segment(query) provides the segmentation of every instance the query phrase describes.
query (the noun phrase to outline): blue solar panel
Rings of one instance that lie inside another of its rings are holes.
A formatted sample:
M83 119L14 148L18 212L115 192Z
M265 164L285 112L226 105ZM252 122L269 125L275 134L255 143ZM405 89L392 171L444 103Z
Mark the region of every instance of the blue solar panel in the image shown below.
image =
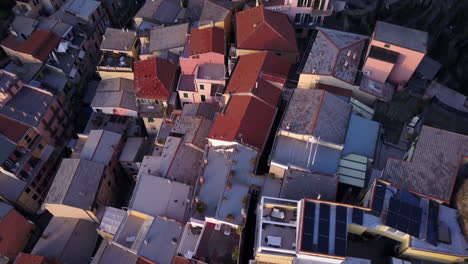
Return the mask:
M313 244L313 235L305 234L302 235L302 239L301 250L303 251L314 252L315 250L315 248Z
M314 218L304 218L303 227L303 233L307 233L312 234L314 233Z
M335 255L340 256L346 256L346 247L347 243L345 239L337 238L335 240Z
M373 200L372 203L372 209L377 212L380 214L383 208L383 204L385 196L386 189L386 185L382 183L378 183L375 187Z
M328 219L319 219L319 233L320 235L324 235L328 236L330 232L330 223Z
M330 218L330 205L326 204L322 204L324 203L320 204L320 213L319 217L321 218L328 219Z
M396 214L392 212L388 212L386 221L386 225L391 227L396 228L397 226L397 216Z
M390 198L389 204L386 221L386 225L401 231L408 234L412 236L419 237L419 227L421 223L422 210L418 207L412 205L406 202L400 200L398 196L395 195Z
M336 222L335 229L335 236L341 238L346 239L347 229L346 230L347 225L346 223L338 222Z
M419 206L419 202L418 198L409 192L403 189L404 190L400 190L400 200L409 204L417 207Z
M363 210L357 208L353 208L352 211L352 222L359 225L362 225L363 221Z
M319 236L318 239L317 251L320 253L327 254L329 254L329 237L327 236Z
M315 204L314 202L306 201L305 205L304 216L306 217L310 216L308 217L314 217L315 215Z
M346 223L347 221L347 207L341 206L336 206L336 219L337 221Z
M428 212L426 235L426 241L431 244L436 245L437 245L438 239L438 204L430 199L429 205Z
M384 202L383 198L378 197L374 197L374 199L372 203L372 209L377 212L380 213L382 210L383 206L383 202Z

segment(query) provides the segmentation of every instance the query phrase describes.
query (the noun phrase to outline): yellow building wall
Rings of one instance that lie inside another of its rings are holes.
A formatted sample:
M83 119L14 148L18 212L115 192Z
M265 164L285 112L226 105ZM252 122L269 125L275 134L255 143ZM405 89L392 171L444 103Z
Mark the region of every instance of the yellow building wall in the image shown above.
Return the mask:
M413 258L431 261L445 263L466 263L465 260L468 259L468 256L459 256L444 254L433 252L425 251L412 248L408 248L402 252L401 255L403 257Z
M2 45L1 47L2 47L6 54L10 57L15 57L19 59L22 63L41 63L43 62L39 60L28 54L23 53L12 50Z
M32 156L36 158L40 158L41 155L45 149L45 148L48 144L47 143L44 139L40 139L42 140L38 143L44 147L41 149L40 150L37 146L34 150L33 149Z
M349 83L342 81L332 76L326 75L304 74L300 74L298 84L298 88L310 89L314 89L317 83L321 83L334 86L345 89L351 90L353 98L355 98L359 101L369 106L373 104L376 100L374 96L368 93L361 91L358 86L353 85Z
M260 263L265 263L284 264L292 264L293 262L293 257L291 256L285 256L269 254L261 253L257 253L256 256L256 261Z
M119 78L123 78L131 80L134 80L134 73L130 71L129 72L113 71L101 71L99 70L97 71L100 76L102 80L108 79Z

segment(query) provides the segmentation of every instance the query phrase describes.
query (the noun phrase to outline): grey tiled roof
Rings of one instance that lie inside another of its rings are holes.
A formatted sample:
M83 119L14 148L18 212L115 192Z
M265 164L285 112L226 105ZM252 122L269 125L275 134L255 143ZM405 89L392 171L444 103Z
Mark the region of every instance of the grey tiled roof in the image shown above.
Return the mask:
M302 73L311 74L333 75L335 77L349 83L354 83L355 78L360 62L365 45L364 39L365 40L369 38L367 36L321 28L319 28L319 31L303 68Z
M54 98L52 94L46 91L36 88L28 86L23 86L13 98L9 101L8 101L4 107L0 109L0 114L7 116L11 118L32 126L36 126L40 121L45 113L48 109Z
M80 159L63 159L61 164L58 170L52 185L44 203L55 204L62 204L87 210L92 209L101 178L103 175L104 169L104 165L91 161Z
M205 0L199 22L199 25L205 25L214 22L214 23L224 21L227 15L238 6L242 5L242 3L238 2L223 0Z
M428 33L420 30L400 26L380 21L377 21L375 31L374 39L380 41L390 44L396 45L401 47L410 49L425 53L427 52Z
M113 79L100 80L98 87L90 107L119 107L135 111L138 111L136 104L134 89L134 81L123 78L115 78Z
M301 89L297 88L294 92L283 118L280 129L286 131L290 131L298 134L318 136L322 140L337 144L343 144L346 133L348 121L350 116L351 106L347 103L330 93L323 90L311 89Z
M162 51L173 48L182 47L185 45L188 28L188 23L184 23L186 24L181 24L172 26L162 27L152 29L150 33L150 52L158 51Z
M338 183L338 177L336 176L305 172L300 170L288 169L285 174L280 193L281 198L296 200L300 200L306 198L317 199L320 194L320 200L335 201Z
M416 145L412 160L409 162L393 159L389 159L384 170L382 179L388 181L396 186L430 196L440 200L449 201L451 198L452 189L457 176L457 173L462 157L468 155L468 136L458 134L426 126L423 127Z
M102 50L123 51L131 51L134 43L136 39L136 31L125 31L121 29L107 28L102 40L101 47Z

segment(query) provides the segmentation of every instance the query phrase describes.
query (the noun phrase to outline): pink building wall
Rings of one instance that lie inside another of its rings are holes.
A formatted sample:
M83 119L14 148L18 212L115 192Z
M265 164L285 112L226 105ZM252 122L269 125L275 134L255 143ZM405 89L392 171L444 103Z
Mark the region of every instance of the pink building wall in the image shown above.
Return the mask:
M211 96L212 83L208 82L204 80L203 82L195 83L196 87L196 91L192 92L188 91L178 91L180 100L182 104L189 103L201 103L203 102L217 104L217 102L215 96ZM204 89L202 91L200 88L200 84L204 85ZM188 98L184 98L184 93L188 94ZM205 101L202 101L202 95L206 96L205 97Z
M387 62L368 57L366 61L366 63L363 68L363 72L366 71L370 71L370 73L369 78L380 83L385 83L388 77L394 66L394 64L392 63Z
M328 16L332 14L332 9L329 0L309 0L312 2L310 7L298 7L298 0L286 0L284 5L270 6L265 6L265 8L274 11L282 13L288 16L289 20L294 24L296 14L311 14L311 16ZM315 1L319 5L317 6L323 5L323 10L317 9L313 9Z
M404 83L408 82L408 81L416 69L423 58L425 54L421 52L401 47L388 43L383 42L373 39L370 44L379 47L383 48L399 53L397 61L389 75L387 81L397 84ZM385 47L386 43L390 45L390 49ZM366 62L363 68L366 68L368 59Z
M221 54L213 52L208 52L210 53L206 53L189 57L187 58L182 58L181 56L180 60L181 74L194 74L197 65L202 64L225 64L225 59L223 54Z

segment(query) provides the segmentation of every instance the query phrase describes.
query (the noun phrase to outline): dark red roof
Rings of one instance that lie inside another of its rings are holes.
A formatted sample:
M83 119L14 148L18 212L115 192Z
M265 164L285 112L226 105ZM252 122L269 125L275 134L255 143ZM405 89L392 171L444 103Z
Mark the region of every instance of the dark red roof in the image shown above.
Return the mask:
M29 127L19 122L0 115L0 133L15 143L18 143L20 139L22 139L25 134L29 128Z
M224 114L220 114L217 116L208 136L209 139L213 139L230 142L236 141L241 143L241 137L243 143L250 145L262 150L269 133L276 114L276 107L273 107L252 96L233 95L231 98Z
M63 262L41 256L28 254L26 253L20 253L17 257L14 263L17 264L59 264Z
M224 30L216 27L210 27L202 29L195 28L191 30L190 41L190 55L196 55L205 53L212 52L223 54L225 54L225 45Z
M169 100L170 95L177 70L177 66L169 61L164 59L154 57L146 60L138 61L134 63L134 81L136 94L139 98L159 100Z
M279 51L287 51L296 52L298 51L294 29L287 16L284 14L265 9L263 6L260 6L237 13L236 18L237 48L242 49L268 50Z
M286 79L290 68L291 64L283 58L270 52L259 52L246 55L240 57L225 92L226 93L236 94L241 93L251 93L265 101L271 105L276 106L281 96L282 87ZM281 86L281 87L277 87L271 83L276 83Z
M15 51L23 53L28 54L44 62L48 59L50 53L60 44L61 38L57 35L50 31L46 30L37 30L26 40L23 42L18 41L14 35L10 35L1 43L6 47Z

